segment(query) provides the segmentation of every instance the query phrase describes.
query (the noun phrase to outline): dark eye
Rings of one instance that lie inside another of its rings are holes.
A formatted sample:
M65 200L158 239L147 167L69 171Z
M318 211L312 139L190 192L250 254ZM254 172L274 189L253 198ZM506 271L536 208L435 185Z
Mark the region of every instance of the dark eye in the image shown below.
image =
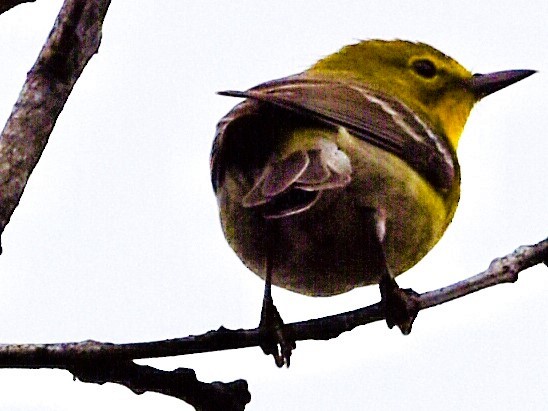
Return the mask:
M416 73L421 76L429 79L434 77L437 73L436 67L432 61L425 59L420 59L415 61L411 64Z

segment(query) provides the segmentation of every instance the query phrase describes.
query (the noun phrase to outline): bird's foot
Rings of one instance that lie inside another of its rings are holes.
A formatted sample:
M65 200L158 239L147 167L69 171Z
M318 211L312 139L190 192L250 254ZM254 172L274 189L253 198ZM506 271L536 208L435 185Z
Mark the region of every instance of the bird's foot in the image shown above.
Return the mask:
M259 328L259 344L261 348L266 355L273 355L276 365L281 368L285 364L288 368L290 365L290 358L292 350L296 348L296 344L290 328L285 325L280 315L271 298L264 297Z
M419 294L411 289L403 289L399 287L394 279L384 279L380 282L381 300L384 305L386 320L388 327L392 328L396 325L404 335L408 335L411 331L412 325L419 311Z

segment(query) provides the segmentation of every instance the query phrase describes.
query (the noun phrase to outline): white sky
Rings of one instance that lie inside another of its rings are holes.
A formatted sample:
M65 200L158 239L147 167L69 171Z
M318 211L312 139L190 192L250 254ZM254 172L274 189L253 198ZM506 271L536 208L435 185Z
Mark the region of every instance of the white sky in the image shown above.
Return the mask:
M453 223L439 245L413 270L399 278L400 284L423 292L483 271L494 257L508 253L518 245L536 242L548 236L547 119L548 95L548 3L544 1L342 1L332 2L180 1L155 2L113 1L107 15L100 52L90 61L58 121L48 145L2 238L4 252L0 259L0 343L80 341L86 339L115 342L149 341L201 333L220 327L249 328L258 325L263 283L246 269L223 240L209 178L209 152L216 123L238 100L214 95L217 90L247 88L264 81L302 71L319 58L359 39L375 38L420 40L435 46L477 73L527 67L541 72L485 100L474 109L464 133L459 152L463 175L462 199ZM248 410L381 409L385 410L544 409L547 402L548 274L546 266L524 272L516 284L500 286L420 313L409 337L380 323L364 326L329 342L299 342L290 369L277 369L259 348L145 361L160 368L193 367L202 381L247 379L253 397ZM122 386L75 383L68 372L45 370L0 370L0 410L171 410L192 409L178 400L152 393L137 396ZM0 17L0 123L5 123L27 74L48 34L62 2L42 0L16 8ZM274 288L274 300L286 322L318 317L374 303L379 298L376 286L325 299L309 298Z

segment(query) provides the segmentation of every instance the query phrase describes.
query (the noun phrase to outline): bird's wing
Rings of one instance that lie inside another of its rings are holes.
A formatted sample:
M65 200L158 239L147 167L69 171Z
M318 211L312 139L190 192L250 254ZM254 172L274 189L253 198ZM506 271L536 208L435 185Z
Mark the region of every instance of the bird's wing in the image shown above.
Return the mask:
M328 78L310 77L303 74L264 83L246 91L225 91L218 94L250 99L274 105L298 114L311 117L330 126L344 127L354 136L394 154L409 164L437 189L446 190L452 186L457 173L454 152L445 138L434 133L431 128L403 103L387 95L374 91L362 83L352 82L342 82Z

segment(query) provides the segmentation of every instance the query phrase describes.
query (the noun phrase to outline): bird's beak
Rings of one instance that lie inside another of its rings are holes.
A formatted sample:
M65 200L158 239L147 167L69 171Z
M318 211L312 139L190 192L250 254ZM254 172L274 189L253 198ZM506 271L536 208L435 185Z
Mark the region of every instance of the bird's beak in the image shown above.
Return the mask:
M467 82L468 87L474 92L478 99L480 99L530 76L537 72L534 70L510 70L506 71L503 71L485 74L474 74Z

